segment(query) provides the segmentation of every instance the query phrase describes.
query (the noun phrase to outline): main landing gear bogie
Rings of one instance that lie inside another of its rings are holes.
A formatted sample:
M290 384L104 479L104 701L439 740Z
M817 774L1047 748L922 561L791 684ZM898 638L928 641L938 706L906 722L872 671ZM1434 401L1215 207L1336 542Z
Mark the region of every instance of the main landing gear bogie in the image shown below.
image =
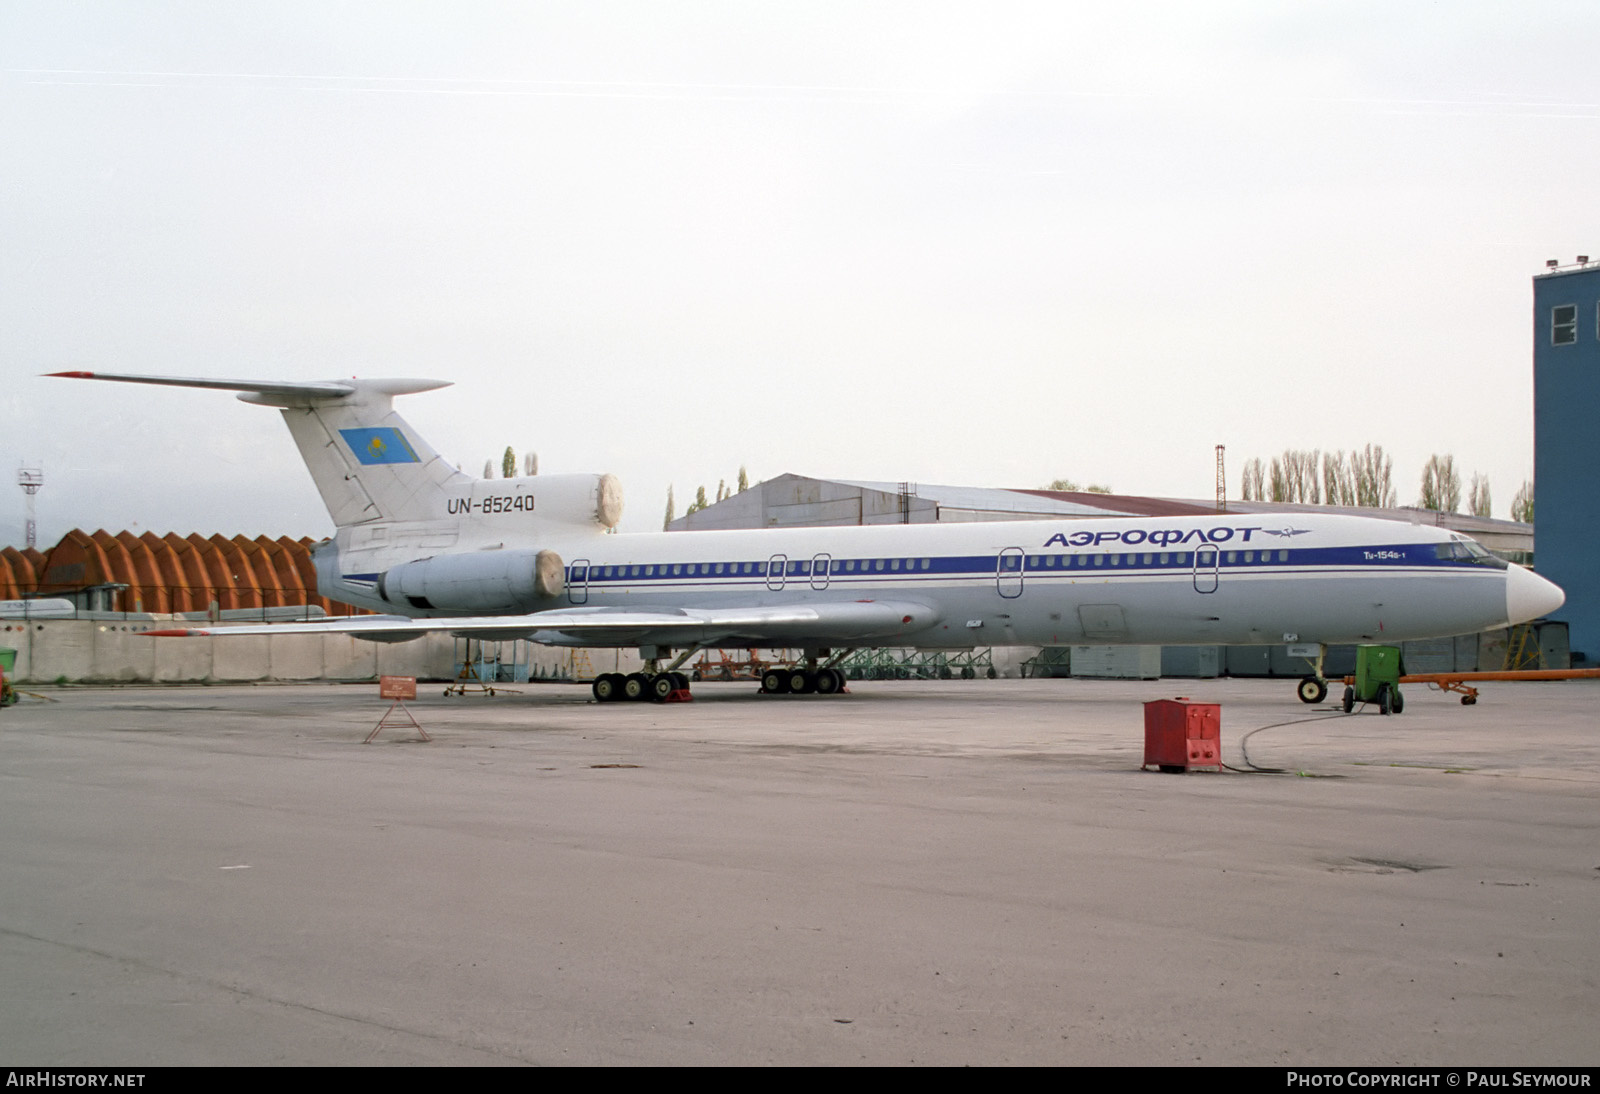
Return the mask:
M593 681L591 688L594 699L600 703L649 701L657 703L679 701L689 698L690 680L687 674L675 671L650 672L642 671L629 674L603 673ZM798 666L770 668L762 675L760 693L766 695L814 694L835 695L846 691L847 678L842 670L833 667L810 669Z
M641 701L668 702L676 694L688 697L690 683L687 675L680 672L664 672L654 673L638 672L625 675L618 673L603 673L593 681L591 691L596 702Z
M836 668L824 668L811 670L796 668L771 668L762 675L760 694L770 695L793 694L807 694L832 695L845 691L846 678L843 672Z

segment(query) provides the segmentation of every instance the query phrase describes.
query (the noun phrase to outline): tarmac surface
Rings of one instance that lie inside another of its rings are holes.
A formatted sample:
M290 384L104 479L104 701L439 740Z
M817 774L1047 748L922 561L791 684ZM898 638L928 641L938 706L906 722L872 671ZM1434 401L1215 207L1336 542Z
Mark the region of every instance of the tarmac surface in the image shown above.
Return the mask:
M242 1064L939 1064L1594 1065L1600 1057L1600 682L1487 685L1475 708L1412 685L1399 717L1300 705L1289 681L995 681L853 683L849 697L759 697L750 683L698 684L693 704L593 704L583 686L529 685L513 696L445 698L434 685L409 707L436 740L397 730L360 744L387 708L375 685L56 689L0 713L0 1066ZM1224 758L1289 773L1141 773L1143 700L1177 695L1222 703Z

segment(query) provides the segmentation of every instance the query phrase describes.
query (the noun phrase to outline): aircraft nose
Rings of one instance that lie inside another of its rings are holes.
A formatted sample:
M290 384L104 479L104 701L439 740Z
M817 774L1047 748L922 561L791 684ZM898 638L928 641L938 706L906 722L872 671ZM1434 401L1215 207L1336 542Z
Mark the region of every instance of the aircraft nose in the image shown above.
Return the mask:
M1564 603L1565 595L1560 587L1522 567L1513 564L1508 567L1506 585L1507 618L1510 624L1514 625L1544 616L1556 610Z

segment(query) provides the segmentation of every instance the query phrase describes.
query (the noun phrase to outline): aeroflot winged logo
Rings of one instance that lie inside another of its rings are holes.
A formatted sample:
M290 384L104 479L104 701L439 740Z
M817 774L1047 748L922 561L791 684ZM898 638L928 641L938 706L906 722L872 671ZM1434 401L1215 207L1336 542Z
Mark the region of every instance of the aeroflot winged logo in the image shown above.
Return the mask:
M1137 528L1094 532L1085 530L1070 534L1058 533L1049 538L1044 546L1096 546L1109 542L1119 542L1126 545L1148 544L1163 547L1189 543L1202 544L1227 542L1236 539L1244 543L1250 542L1254 534L1260 532L1279 537L1307 534L1308 530L1290 528L1282 530L1267 529L1260 526L1221 526L1208 529L1197 528L1183 529L1170 528L1149 530Z
M366 465L408 463L420 462L418 456L398 429L390 427L343 429L339 431L361 464Z

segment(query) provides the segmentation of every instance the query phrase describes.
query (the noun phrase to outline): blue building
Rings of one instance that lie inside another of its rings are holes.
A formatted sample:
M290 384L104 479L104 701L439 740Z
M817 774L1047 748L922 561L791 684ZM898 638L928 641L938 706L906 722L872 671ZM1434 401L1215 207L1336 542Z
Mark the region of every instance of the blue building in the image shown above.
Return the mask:
M1600 347L1600 265L1581 258L1575 267L1555 268L1533 278L1534 302L1535 472L1536 565L1540 574L1562 586L1568 599L1556 617L1568 621L1575 668L1581 652L1588 666L1600 663L1600 505Z

